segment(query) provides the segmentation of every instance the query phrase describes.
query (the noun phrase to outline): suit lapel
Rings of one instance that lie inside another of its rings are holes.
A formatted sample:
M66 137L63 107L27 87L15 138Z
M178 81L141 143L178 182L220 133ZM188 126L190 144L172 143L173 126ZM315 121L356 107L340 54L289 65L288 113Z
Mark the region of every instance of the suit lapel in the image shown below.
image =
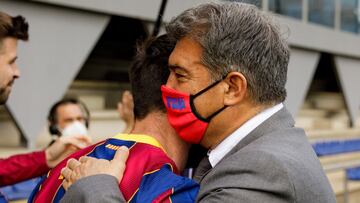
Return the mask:
M281 109L269 118L262 123L251 132L242 140L227 154L225 156L219 163L220 165L220 162L233 154L249 144L264 135L276 131L280 129L286 128L293 127L295 122L294 121L291 115L285 107Z
M284 107L266 120L251 132L242 140L227 154L225 156L217 165L221 164L222 161L257 139L266 134L285 128L293 127L295 123L291 115L285 107ZM200 183L203 178L210 172L212 168L207 155L206 155L199 164L195 172L194 176L194 180Z
M195 171L193 179L198 182L200 182L205 175L210 171L212 167L209 161L208 156L205 156L200 162L198 166Z

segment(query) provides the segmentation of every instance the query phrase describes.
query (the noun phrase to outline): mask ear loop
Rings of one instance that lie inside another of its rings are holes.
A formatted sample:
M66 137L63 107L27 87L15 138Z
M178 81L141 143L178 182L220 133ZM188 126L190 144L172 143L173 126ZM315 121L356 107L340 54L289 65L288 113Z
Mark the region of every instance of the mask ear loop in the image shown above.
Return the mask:
M202 94L211 88L215 86L222 81L228 76L226 75L219 80L210 85L194 95L190 95L190 106L194 114L198 119L207 123L209 123L211 119L222 111L228 106L226 105L209 116L210 117L205 118L200 115L197 111L194 104L194 99Z
M223 107L211 115L207 118L206 117L206 122L208 122L208 124L213 117L214 117L226 108L229 106L225 105Z

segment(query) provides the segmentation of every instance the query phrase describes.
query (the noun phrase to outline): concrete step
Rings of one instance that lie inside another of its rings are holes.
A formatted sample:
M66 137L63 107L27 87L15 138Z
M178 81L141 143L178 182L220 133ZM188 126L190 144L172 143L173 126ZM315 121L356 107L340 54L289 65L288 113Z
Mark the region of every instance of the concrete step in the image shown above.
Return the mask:
M343 203L344 201L345 181L345 172L343 171L339 171L335 172L326 174L328 178L332 188L336 196L336 198L338 203ZM358 202L360 195L360 181L349 181L347 186L349 195L349 199L348 203L358 203Z
M315 109L321 109L325 110L336 111L340 109L346 109L344 99L342 94L337 92L312 92L307 98L307 99L312 105Z
M77 98L84 102L88 107L91 110L111 109L115 109L119 100L120 100L122 92L125 90L129 90L130 88L129 84L123 84L111 82L87 81L76 81L72 83L69 89L65 95L65 97L72 97Z
M315 143L313 142L325 141L336 140L340 140L353 139L360 138L360 128L347 128L343 129L329 129L311 130L307 130L306 133L310 142Z
M360 152L352 152L350 153L346 153L331 155L320 157L319 158L320 161L323 166L326 166L327 164L331 164L344 162L360 160Z
M328 118L314 117L296 117L295 120L295 126L302 128L306 130L314 130L335 129L348 129L349 127L349 123L350 121L347 115L342 115L340 116ZM360 123L355 125L358 126Z
M27 148L23 147L0 147L0 158L4 158L8 157L12 155L26 153L30 152Z

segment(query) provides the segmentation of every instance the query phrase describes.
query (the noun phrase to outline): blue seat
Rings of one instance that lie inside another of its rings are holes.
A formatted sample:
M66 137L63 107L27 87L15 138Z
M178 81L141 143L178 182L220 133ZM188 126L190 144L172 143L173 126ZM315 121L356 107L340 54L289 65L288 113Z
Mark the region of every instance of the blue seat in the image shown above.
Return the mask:
M336 140L319 142L315 143L312 145L314 150L318 157L319 156L323 156L337 154L351 152L360 151L360 139L352 139L350 140Z
M346 176L348 180L360 180L360 167L356 167L352 168L346 169Z
M37 184L41 179L42 178L35 178L29 180L18 183L13 185L7 186L0 188L0 192L8 201L12 200L27 199L30 195L32 191L36 186ZM1 194L0 197L0 203L2 202L1 198Z
M360 139L350 139L346 140L336 140L319 142L315 143L312 145L315 152L319 157L322 156L338 154L351 152L355 152L359 151L360 153ZM347 183L347 180L358 181L360 180L360 166L359 166L351 168L345 169L346 174L346 178L345 182ZM345 189L347 192L348 188L346 183Z

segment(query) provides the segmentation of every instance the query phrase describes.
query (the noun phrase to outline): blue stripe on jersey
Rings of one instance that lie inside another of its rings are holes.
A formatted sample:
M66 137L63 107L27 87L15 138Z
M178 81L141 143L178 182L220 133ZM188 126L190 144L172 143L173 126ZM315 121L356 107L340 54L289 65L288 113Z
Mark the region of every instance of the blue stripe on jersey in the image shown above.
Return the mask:
M136 144L134 141L127 141L115 139L111 139L111 138L107 140L106 143L102 144L103 145L98 146L94 149L95 150L86 156L94 157L100 159L112 160L115 154L116 150L113 150L106 147L107 144L111 144L117 146L125 146L129 148Z
M35 196L39 190L43 182L46 180L47 176L48 175L43 175L41 178L41 179L31 193L29 197L27 202L30 203L32 203L34 199Z
M125 146L129 148L131 147L136 143L133 141L128 141L113 139L108 139L105 143L99 146L95 147L93 151L89 154L86 156L93 157L100 159L112 160L114 156L116 151L111 149L107 148L107 144L111 144L117 146ZM65 194L65 191L63 187L60 187L55 197L53 202L56 203L60 202L60 201Z
M161 169L153 173L148 174L143 177L138 191L131 201L132 202L151 202L165 192L172 188L174 189L174 193L170 196L173 203L191 203L195 202L197 194L199 189L199 185L197 183L190 179L174 174L171 169L169 165L164 165Z

